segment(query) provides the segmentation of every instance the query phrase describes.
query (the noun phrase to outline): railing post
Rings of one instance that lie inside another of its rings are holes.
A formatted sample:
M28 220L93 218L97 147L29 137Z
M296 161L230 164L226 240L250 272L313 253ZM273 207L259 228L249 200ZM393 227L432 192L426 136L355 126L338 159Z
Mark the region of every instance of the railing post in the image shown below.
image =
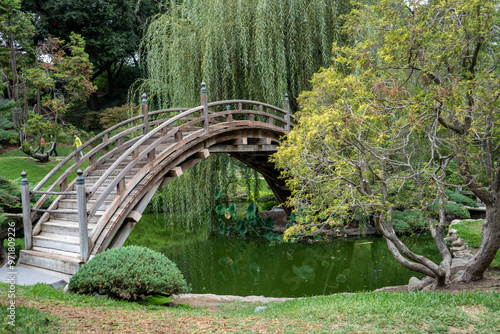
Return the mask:
M85 262L88 260L89 256L88 228L87 223L86 198L85 185L84 183L83 172L80 168L77 172L78 176L76 182L76 190L78 213L79 232L80 250L80 254L83 261Z
M228 115L227 113L226 121L228 122L232 122L233 120L233 116L231 110L231 105L228 104L227 107Z
M23 170L21 174L22 179L21 180L21 195L22 205L23 221L25 241L25 249L32 249L32 231L31 212L31 208L29 192L29 185L26 172Z
M205 86L206 85L205 82L202 82L201 85L200 96L201 104L204 108L203 112L204 114L204 126L206 131L208 132L209 126L208 110L207 99L207 92Z
M142 96L142 104L143 120L144 126L143 130L143 134L147 134L149 131L148 109L147 95L144 93Z
M284 109L286 113L285 114L286 125L285 126L286 131L290 131L290 118L289 101L288 95L289 94L285 93L284 105Z

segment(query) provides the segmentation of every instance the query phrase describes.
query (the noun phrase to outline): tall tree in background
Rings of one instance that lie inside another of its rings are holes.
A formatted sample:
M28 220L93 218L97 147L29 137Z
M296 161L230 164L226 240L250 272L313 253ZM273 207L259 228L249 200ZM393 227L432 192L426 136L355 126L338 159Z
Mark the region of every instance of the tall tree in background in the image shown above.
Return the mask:
M152 108L189 107L199 105L200 82L205 81L210 101L235 98L263 101L280 106L287 91L293 101L300 91L308 87L310 76L322 67L331 64L331 50L333 42L343 45L346 37L341 34L341 15L347 13L350 7L345 1L333 0L231 0L209 1L196 0L176 1L164 0L160 5L166 10L151 19L142 41L141 62L147 76L130 91L134 101L144 92L148 94ZM215 185L224 189L223 176L235 174L219 168L230 168L234 165L224 156L215 158L219 162L208 161L184 174L182 182L175 180L168 184L165 193L180 194L175 189L200 189L195 196L175 197L175 205L184 200L182 206L198 210L197 214L200 218L205 208L192 203L196 197L215 199ZM207 186L214 178L220 184ZM201 180L196 175L211 175Z
M67 110L73 107L77 104L85 101L95 90L91 81L92 65L89 61L89 57L85 50L85 42L81 36L71 32L68 43L63 40L50 37L38 46L36 50L37 57L36 66L35 66L24 71L29 83L33 90L32 95L36 95L36 111L41 114L42 105L45 110L44 114L48 116L57 123ZM44 57L45 61L40 60Z
M265 0L234 1L230 0L212 1L188 0L184 1L163 1L166 12L153 17L143 38L141 61L145 69L146 77L139 88L155 96L159 106L192 106L198 104L200 83L206 81L209 100L236 98L258 100L282 106L284 95L287 91L293 101L300 92L308 87L311 76L322 67L331 64L331 50L333 42L343 45L347 38L341 34L342 21L339 17L350 10L349 2L334 0L281 0L277 1Z
M291 203L296 209L304 208L307 214L301 226L295 226L285 234L293 238L299 232L314 233L323 226L339 226L349 222L354 212L372 217L379 232L385 237L391 253L405 267L435 278L438 284L444 284L451 279L452 257L443 236L449 225L444 213L446 188L455 190L455 186L468 187L473 194L486 204L486 220L483 226L481 246L476 254L469 260L459 280L468 281L480 279L500 248L500 173L498 120L500 113L500 38L498 1L460 0L411 1L380 0L371 5L359 4L359 9L353 12L346 26L351 34L359 36L359 43L353 47L343 47L336 50L335 65L315 75L312 90L302 95L299 123L288 136L276 156L276 161L284 170L293 193ZM443 260L438 264L412 251L397 237L393 227L395 209L417 211L428 214L429 227Z
M12 121L16 129L20 130L23 124L25 124L28 118L28 112L25 93L26 87L25 79L20 72L20 67L25 65L27 59L34 49L31 38L34 33L34 27L32 23L32 17L28 14L21 11L21 0L0 0L0 45L4 55L8 55L8 58L1 62L2 66L2 82L1 87L6 93L6 97L11 100L17 102L17 106L11 109L12 113ZM24 100L24 103L18 103Z
M123 68L129 64L133 64L137 61L138 47L146 19L159 11L155 2L151 0L119 0L104 1L84 0L75 1L69 0L50 0L46 1L30 0L23 0L23 8L36 14L38 18L36 26L38 31L35 37L36 44L45 40L49 35L66 40L70 39L70 33L76 33L82 36L86 43L85 52L89 54L90 61L94 67L91 79L94 83L96 78L105 72L107 80L107 93L113 94L115 86ZM89 106L93 111L98 109L97 95L93 94Z

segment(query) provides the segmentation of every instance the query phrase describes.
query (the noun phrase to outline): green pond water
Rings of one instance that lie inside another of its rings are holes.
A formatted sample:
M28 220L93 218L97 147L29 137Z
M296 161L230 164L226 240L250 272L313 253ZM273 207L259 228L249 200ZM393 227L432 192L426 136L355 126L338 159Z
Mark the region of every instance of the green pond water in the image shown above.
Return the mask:
M329 242L269 245L265 240L230 238L219 235L193 231L185 232L168 222L163 215L145 215L133 230L127 241L127 245L142 245L161 252L176 263L192 287L192 293L205 293L239 295L239 296L260 295L268 297L295 297L321 295L342 292L368 291L387 286L407 284L410 277L419 275L404 268L395 261L389 252L385 240L380 237L362 237L340 238ZM426 256L435 261L439 261L439 254L430 235L408 237L404 241L412 250Z

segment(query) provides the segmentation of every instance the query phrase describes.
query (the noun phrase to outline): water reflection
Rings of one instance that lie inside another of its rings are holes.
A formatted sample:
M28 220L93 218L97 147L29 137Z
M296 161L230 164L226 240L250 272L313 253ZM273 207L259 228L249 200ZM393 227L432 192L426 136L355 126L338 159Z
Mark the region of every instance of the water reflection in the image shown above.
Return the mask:
M262 295L272 297L294 297L371 290L385 286L407 284L409 278L416 274L400 266L390 254L383 238L373 237L340 239L325 243L301 244L278 244L271 247L266 241L230 238L218 235L202 235L171 233L176 229L164 222L162 217L151 215L138 222L127 243L145 246L162 252L178 265L192 287L193 293L206 293L240 295ZM406 242L411 249L438 262L439 256L437 250L430 236L411 237Z

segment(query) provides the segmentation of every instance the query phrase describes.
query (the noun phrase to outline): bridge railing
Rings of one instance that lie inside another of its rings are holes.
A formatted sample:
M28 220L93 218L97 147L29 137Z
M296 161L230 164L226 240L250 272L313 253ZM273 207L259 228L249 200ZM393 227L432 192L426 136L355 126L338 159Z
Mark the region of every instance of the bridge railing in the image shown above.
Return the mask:
M285 94L284 108L279 108L275 106L260 102L247 100L227 100L207 103L206 92L203 82L200 94L201 105L190 109L182 108L163 109L149 113L146 97L142 95L142 115L133 117L109 128L87 141L64 159L48 174L42 179L30 193L30 198L36 191L43 194L30 211L30 216L32 220L49 197L49 193L54 192L58 189L62 192L72 189L75 185L75 180L68 185L68 178L88 160L90 168L113 156L113 149L97 159L97 153L112 145L119 147L123 150L113 164L99 179L86 194L87 201L95 194L97 189L102 186L106 179L112 179L111 175L127 158L132 157L131 161L121 170L87 210L87 216L92 216L97 212L111 192L116 188L120 197L129 187L124 185L125 175L142 159L147 159L148 163L155 159L155 147L167 139L173 137L174 141L182 139L182 133L185 129L197 127L209 132L210 124L217 124L223 122L239 122L243 125L249 122L260 122L265 119L267 124L284 128L287 132L293 124L294 118L290 114L288 96ZM102 217L89 235L91 247L104 227L104 221L111 217ZM75 163L65 170L48 188L44 193L40 191L67 163L74 159ZM48 219L49 212L44 212L33 229L33 234L38 234L41 229L41 224ZM139 152L139 147L159 133L160 137ZM142 130L143 136L133 137L132 133ZM248 105L257 106L257 110L243 108ZM170 116L173 112L178 114L174 116L166 118L157 117L163 115ZM80 158L80 154L84 149L89 151ZM126 129L114 135L112 133L122 128ZM217 107L224 110L217 112ZM237 106L233 110L229 106ZM264 112L267 108L272 112Z
M82 261L87 261L89 257L89 246L87 220L85 183L84 185L83 171L80 169L76 172L78 173L76 191L50 192L43 191L29 190L29 184L25 170L21 174L21 194L23 218L23 224L25 239L25 249L30 250L33 245L33 239L31 215L32 210L36 212L67 214L77 214L78 218L79 232L80 254ZM31 208L30 197L35 194L54 195L76 195L77 201L77 210L69 210L33 209Z
M144 115L139 115L121 122L105 130L84 143L68 155L41 180L33 189L30 193L30 200L36 192L43 195L39 199L33 206L30 212L30 216L32 220L36 217L42 207L49 198L51 192L55 192L58 188L61 193L71 189L75 186L75 180L70 183L68 181L71 175L84 165L88 161L89 167L97 164L109 156L105 153L101 158L97 159L98 152L103 150L112 145L119 147L130 145L138 137L126 138L136 132L145 128ZM161 109L148 115L154 117L163 114L167 115L173 112L181 112L188 109L184 108ZM42 215L33 229L33 234L39 234L42 223L48 219L48 212L42 214ZM62 172L60 176L51 183L49 183L64 167L68 163L74 160L74 164L71 165ZM81 158L79 153L84 150L89 150ZM112 136L113 132L125 128L125 129ZM163 120L156 120L148 124L155 124ZM44 193L40 192L44 186L48 186ZM135 125L137 121L143 121L139 124ZM52 205L49 209L53 209Z

